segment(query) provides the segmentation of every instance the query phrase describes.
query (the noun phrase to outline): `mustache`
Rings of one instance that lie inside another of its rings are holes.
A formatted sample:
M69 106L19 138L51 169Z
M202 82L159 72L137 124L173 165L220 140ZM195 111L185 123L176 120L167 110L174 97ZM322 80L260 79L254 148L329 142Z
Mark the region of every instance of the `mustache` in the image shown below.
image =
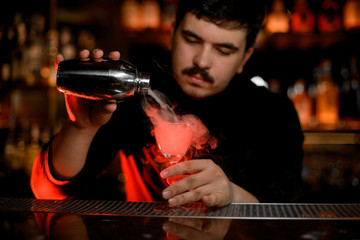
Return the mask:
M186 74L192 76L198 74L206 81L212 83L214 83L214 78L209 74L207 70L199 68L200 67L194 66L192 67L186 68L181 72L184 74Z

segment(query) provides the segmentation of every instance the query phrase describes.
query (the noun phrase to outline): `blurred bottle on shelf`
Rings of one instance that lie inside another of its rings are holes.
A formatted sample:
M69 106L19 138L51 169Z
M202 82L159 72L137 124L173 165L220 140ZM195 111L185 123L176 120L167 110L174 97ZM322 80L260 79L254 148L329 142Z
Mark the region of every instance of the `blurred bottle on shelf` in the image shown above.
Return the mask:
M23 18L21 13L16 13L12 24L9 28L8 33L8 39L14 43L12 48L10 49L11 53L11 80L16 83L21 82L25 79L26 74L27 70L27 66L28 65L24 64L23 57L25 50L27 38L27 29Z
M160 5L157 0L144 0L140 2L135 0L125 0L121 6L121 18L122 24L126 30L130 30L139 31L146 29L158 29L160 26L161 18Z
M357 61L356 57L351 57L350 62L350 68L345 63L341 67L342 84L341 91L341 101L340 116L346 120L360 120L360 78L357 65Z
M44 61L45 53L45 36L44 38L45 30L45 16L38 14L33 14L30 18L28 38L28 41L24 50L23 61L26 66L25 78L25 82L27 86L32 86L42 84L41 73L41 69Z
M358 29L360 28L360 0L346 0L346 1L343 7L343 26L345 30Z
M124 28L128 30L141 30L142 26L141 27L142 21L142 15L140 5L136 0L124 0L121 6L121 21Z
M24 160L24 169L27 175L30 176L31 174L33 164L35 159L37 155L40 151L41 150L40 141L40 129L38 124L35 123L31 125L30 132L30 142L26 144L25 153L26 153L26 157Z
M78 34L77 45L77 49L93 49L95 46L96 42L96 38L93 32L89 31L90 30L82 29L84 30L80 30Z
M296 0L295 3L292 16L291 19L291 31L295 33L310 33L314 32L315 26L315 16L309 5L307 0Z
M281 93L281 83L279 79L277 78L273 78L269 79L268 83L269 87L269 91L276 93Z
M312 102L306 90L306 81L302 78L298 78L300 79L296 80L295 84L289 88L288 93L289 98L293 101L295 108L297 111L301 125L304 126L308 126L310 123L311 118L313 114L313 111Z
M317 24L319 32L324 33L329 33L334 32L341 31L342 27L342 17L340 11L340 7L338 3L334 0L326 0L322 1L320 10L317 17Z
M143 28L146 29L152 29L154 30L159 29L161 20L160 5L158 1L156 0L143 0L142 3L141 8L142 6L143 22Z
M55 29L50 29L46 34L46 60L44 61L43 68L43 73L44 85L54 87L56 86L56 71L54 63L55 63L55 57L59 52L59 31Z
M76 58L77 51L74 42L74 37L72 31L70 27L62 27L59 32L59 52L63 55L65 60L70 59Z
M354 107L355 102L354 100L356 97L356 92L354 92L351 85L350 74L350 70L348 65L346 64L342 64L341 66L340 73L342 80L340 92L340 97L339 114L340 118L345 119L349 116L349 114Z
M332 65L330 60L324 59L320 65L315 74L316 79L316 116L318 124L329 125L337 125L339 118L339 90L337 85L334 81L332 75Z
M290 28L290 19L288 14L287 13L284 2L283 0L274 0L272 4L272 8L270 13L269 14L266 19L265 28L265 30L269 33L285 33L289 32Z

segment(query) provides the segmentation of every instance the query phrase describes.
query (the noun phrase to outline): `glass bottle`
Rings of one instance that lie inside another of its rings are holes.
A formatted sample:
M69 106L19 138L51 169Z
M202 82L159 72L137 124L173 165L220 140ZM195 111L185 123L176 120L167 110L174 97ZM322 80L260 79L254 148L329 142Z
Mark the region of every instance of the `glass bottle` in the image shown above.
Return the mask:
M330 60L326 59L321 63L317 78L316 95L316 114L317 120L319 124L328 125L337 125L339 118L339 92L338 87L334 81L332 75L331 68L332 66Z
M284 2L283 0L274 0L272 6L272 10L267 17L265 25L265 30L270 33L286 33L289 31L290 27L290 20L288 15L287 14Z
M354 98L355 104L355 108L353 113L353 117L357 119L359 119L360 117L360 75L358 71L357 61L356 57L352 56L350 60L350 84L355 96L355 100Z
M360 27L360 0L346 0L346 1L343 7L343 25L345 29L345 30L349 30L357 28L358 30Z
M304 79L300 78L295 82L293 89L293 93L290 97L293 102L298 114L300 122L302 126L308 126L312 115L312 103L310 98L306 90L306 83Z
M291 20L291 31L295 33L311 33L314 31L315 25L315 16L311 9L309 8L308 1L306 0L296 0L295 3L294 9Z
M328 33L333 32L340 31L342 26L342 21L341 17L339 4L336 1L332 0L324 0L321 4L321 10L317 17L318 31L322 33Z

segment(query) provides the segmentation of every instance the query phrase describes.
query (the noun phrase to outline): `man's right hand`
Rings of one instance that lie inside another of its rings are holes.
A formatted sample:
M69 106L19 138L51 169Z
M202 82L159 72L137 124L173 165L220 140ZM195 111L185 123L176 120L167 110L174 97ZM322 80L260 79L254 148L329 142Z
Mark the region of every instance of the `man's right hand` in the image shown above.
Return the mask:
M68 113L69 119L73 126L80 129L85 129L87 128L92 129L96 129L103 125L109 121L113 113L116 109L116 101L95 101L77 97L69 94L65 94L66 109ZM90 54L90 50L84 50L79 53L79 58L83 60L89 60L91 56L91 58L96 61L102 61L103 55L103 51L99 49L94 49ZM109 53L109 58L116 60L120 58L120 53L116 51ZM55 64L57 67L60 62L64 60L63 56L59 54L60 55L56 55Z
M53 174L59 179L69 179L75 176L81 171L84 166L90 145L98 129L103 125L109 121L113 113L116 109L116 101L105 101L91 100L82 98L67 94L65 94L65 101L68 114L69 120L57 134L52 143L52 156ZM87 60L91 58L96 61L102 61L103 51L99 49L95 49L91 53L87 50L83 50L79 54L80 59ZM109 54L109 58L116 60L120 58L120 52L113 52ZM63 56L58 55L55 62L56 66L60 61L64 60Z

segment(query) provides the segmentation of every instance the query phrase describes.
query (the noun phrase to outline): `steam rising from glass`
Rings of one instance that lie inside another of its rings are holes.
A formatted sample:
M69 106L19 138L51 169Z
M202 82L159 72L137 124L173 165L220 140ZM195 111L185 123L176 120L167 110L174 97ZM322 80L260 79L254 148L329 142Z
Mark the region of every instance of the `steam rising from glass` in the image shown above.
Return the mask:
M142 106L145 112L150 119L153 125L155 139L161 153L169 160L171 165L174 165L184 158L185 154L190 150L188 149L201 150L208 143L212 149L217 148L217 142L215 138L211 136L208 130L198 117L190 114L184 115L176 115L165 95L155 90L149 90L147 96L145 96Z

